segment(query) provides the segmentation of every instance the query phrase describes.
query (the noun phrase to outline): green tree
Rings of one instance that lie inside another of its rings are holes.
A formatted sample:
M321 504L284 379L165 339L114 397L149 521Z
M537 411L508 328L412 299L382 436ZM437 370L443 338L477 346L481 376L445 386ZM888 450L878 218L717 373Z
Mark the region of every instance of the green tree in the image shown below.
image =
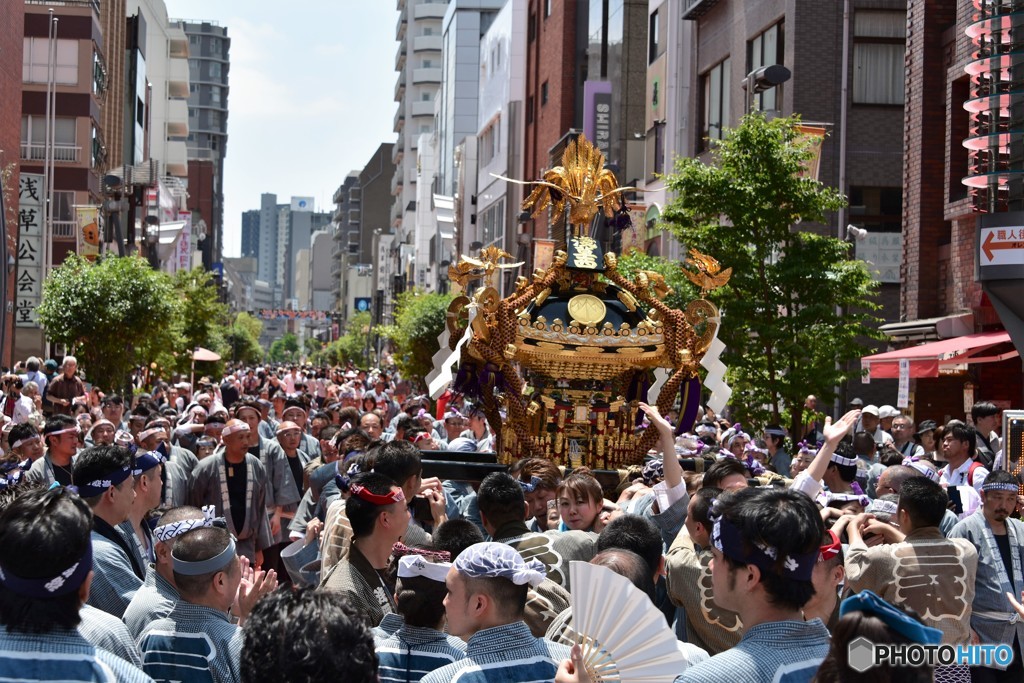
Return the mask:
M370 313L365 311L354 314L345 324L345 334L327 346L318 354L314 358L316 364L343 365L351 361L357 365L364 368L368 366L369 360L367 356L369 331L371 323Z
M50 341L63 344L75 354L90 381L105 390L120 389L126 385L133 370L138 364L150 361L151 352L174 342L172 328L179 311L179 301L175 296L171 278L164 273L153 270L145 260L135 256L125 257L107 256L93 265L72 253L59 268L53 270L44 282L42 302L36 311Z
M303 346L305 354L310 358L319 352L324 348L324 344L320 339L311 336L304 339Z
M694 246L733 269L730 282L708 296L722 309L723 321L719 337L727 345L723 358L734 393L730 402L738 418L788 420L793 434L800 434L803 399L811 393L830 401L835 396L834 388L857 374L846 367L864 352L863 340L878 337L874 283L862 261L852 260L847 242L809 230L796 230L795 225L825 222L827 214L845 205L844 196L802 172L812 155L809 143L797 130L798 118L768 119L753 112L715 146L710 165L693 158L681 158L665 183L676 198L662 216L666 226L684 244Z
M439 349L437 338L444 329L447 309L453 298L452 294L429 293L414 289L402 293L397 297L394 324L376 329L379 334L391 341L395 350L393 355L396 365L404 377L420 382L433 368L432 357Z
M259 363L264 358L264 350L260 344L259 339L262 332L262 322L245 312L240 312L235 317L226 335L225 340L229 348L232 361L253 364Z
M228 307L220 301L214 273L199 268L187 271L178 271L174 277L175 291L181 302L181 313L178 319L178 330L182 340L182 347L178 357L177 368L181 373L187 371L191 362L187 352L197 347L203 347L225 356L230 351L224 335L230 320Z
M269 356L271 360L277 363L298 360L299 346L297 336L291 333L286 333L281 338L274 341L271 345L269 352Z
M639 271L651 271L656 272L663 276L667 285L672 288L672 292L665 297L665 304L673 308L682 309L698 295L696 288L685 276L679 264L656 256L652 256L639 251L633 251L629 254L622 256L618 259L618 272L632 280Z

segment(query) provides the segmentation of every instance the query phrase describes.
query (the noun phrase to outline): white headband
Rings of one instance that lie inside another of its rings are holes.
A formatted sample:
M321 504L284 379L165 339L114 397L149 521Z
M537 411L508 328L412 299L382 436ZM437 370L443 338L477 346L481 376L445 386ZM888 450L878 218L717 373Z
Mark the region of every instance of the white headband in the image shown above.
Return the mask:
M239 432L249 432L251 427L246 423L242 422L239 424L231 425L227 426L222 430L221 435L223 437L228 436L234 433Z
M155 427L150 429L145 430L139 434L138 439L141 442L154 435L163 432L168 431L163 427Z
M23 445L27 444L40 438L39 435L34 435L19 440L15 442L10 446L12 450L20 448Z
M68 433L80 433L81 429L77 424L76 425L59 430L54 431L44 434L44 436L54 436L63 434Z
M839 465L848 466L855 466L858 464L858 460L856 457L852 458L848 458L843 456L836 453L833 453L830 459L833 462Z
M399 558L398 578L423 577L439 582L444 583L449 569L452 567L452 563L441 563L427 562L422 556L416 555L407 555Z

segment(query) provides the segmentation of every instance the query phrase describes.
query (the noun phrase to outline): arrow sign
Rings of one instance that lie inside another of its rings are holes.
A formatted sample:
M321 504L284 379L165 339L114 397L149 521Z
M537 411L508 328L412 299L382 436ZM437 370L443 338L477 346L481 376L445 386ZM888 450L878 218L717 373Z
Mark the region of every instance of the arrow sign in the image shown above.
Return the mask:
M981 232L981 266L1024 265L1024 227L983 228Z
M983 246L983 251L989 261L994 260L995 251L1012 249L1019 250L1024 250L1024 240L1016 241L996 242L996 238L995 231L990 231L986 237Z

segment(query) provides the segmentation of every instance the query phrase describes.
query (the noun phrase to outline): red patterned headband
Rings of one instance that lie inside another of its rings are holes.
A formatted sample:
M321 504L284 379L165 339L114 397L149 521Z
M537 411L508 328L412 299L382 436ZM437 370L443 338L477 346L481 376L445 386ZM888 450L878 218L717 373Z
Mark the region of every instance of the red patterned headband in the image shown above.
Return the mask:
M828 529L828 533L831 539L830 543L821 546L820 549L818 561L821 562L834 558L840 553L841 547L841 543L839 538L834 531Z
M361 499L370 503L381 506L406 501L405 496L401 489L394 489L385 495L374 494L362 485L356 484L352 484L350 488L350 492Z
M392 549L392 555L396 560L407 555L417 555L440 562L450 562L451 559L449 551L437 551L420 548L409 547L400 542L396 542Z

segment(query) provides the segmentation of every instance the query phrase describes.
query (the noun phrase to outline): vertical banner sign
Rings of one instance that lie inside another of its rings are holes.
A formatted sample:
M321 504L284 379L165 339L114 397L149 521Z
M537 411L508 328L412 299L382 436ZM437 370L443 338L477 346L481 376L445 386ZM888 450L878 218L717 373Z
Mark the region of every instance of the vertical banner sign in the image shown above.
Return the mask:
M77 253L90 262L95 261L99 255L100 234L99 225L99 208L90 206L75 206L76 226L76 243Z
M974 387L971 383L964 384L963 395L963 406L965 415L969 416L974 405L975 401Z
M901 409L909 407L910 360L907 359L900 359L899 364L899 376L897 405L896 407Z
M178 211L178 221L184 222L179 239L176 257L177 261L177 270L190 270L192 257L191 248L192 224L192 212L188 211Z
M44 214L42 200L43 175L21 173L19 183L19 223L15 293L15 323L17 327L38 327L36 309L41 301L42 291L43 256L42 241Z
M584 86L584 134L605 156L606 160L610 161L612 86L610 81L585 81Z
M809 149L812 154L811 158L803 162L804 170L797 175L803 177L808 177L818 181L820 166L822 145L826 132L826 128L804 125L799 125L796 128L801 138L807 141Z

